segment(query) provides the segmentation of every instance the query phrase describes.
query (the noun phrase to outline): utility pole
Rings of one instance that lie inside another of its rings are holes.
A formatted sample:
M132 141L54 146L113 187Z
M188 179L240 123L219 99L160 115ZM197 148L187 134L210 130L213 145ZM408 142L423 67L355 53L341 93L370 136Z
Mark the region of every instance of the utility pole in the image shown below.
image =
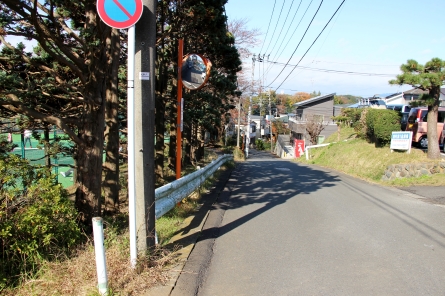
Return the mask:
M261 115L262 101L262 94L260 91L259 106L259 111L260 119L259 132L259 136L261 139L261 129L262 131L261 125L262 119Z
M250 134L251 126L250 128L251 116L251 111L252 99L254 84L254 71L256 56L254 53L252 60L252 77L251 94L249 100L248 117L246 137L246 145L245 150L246 154L246 158L248 158L250 139Z
M241 109L241 97L238 97L239 100L238 105L238 119L237 136L237 147L240 148L239 138L240 136L240 125Z
M269 127L271 147L271 153L273 153L273 146L272 135L273 137L272 128L272 117L271 104L270 91L270 87L269 90L268 96L269 100L269 121L270 123Z
M261 116L262 100L262 88L261 77L261 73L259 79L260 84L259 97L259 113L260 117L259 132L259 136L261 139L261 124L262 120ZM258 54L258 60L259 62L263 62L263 59L261 58L261 54ZM263 79L264 77L264 62L263 64ZM261 69L261 67L259 64L259 69ZM263 56L264 58L264 53Z
M135 181L137 241L138 251L141 255L145 255L151 248L155 246L155 186L154 163L154 140L155 136L154 132L155 120L155 81L156 27L156 0L143 0L144 11L140 20L135 26L135 92L134 107L135 137L134 141L135 161Z

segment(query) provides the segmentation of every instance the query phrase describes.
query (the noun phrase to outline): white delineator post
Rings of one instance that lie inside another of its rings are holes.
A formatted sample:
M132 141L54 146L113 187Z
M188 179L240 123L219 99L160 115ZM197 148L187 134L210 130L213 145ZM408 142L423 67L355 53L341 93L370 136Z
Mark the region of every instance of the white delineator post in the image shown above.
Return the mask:
M108 291L107 274L105 252L104 246L103 223L103 219L99 217L94 217L92 220L93 224L94 244L95 250L96 264L98 284L98 289L101 295L107 295Z
M135 182L135 153L134 149L135 145L134 109L134 86L135 52L135 26L133 26L128 29L128 48L127 83L128 81L127 90L127 135L128 141L127 145L128 155L128 183L129 205L129 223L130 245L130 263L132 268L136 268L137 256L137 241L136 218Z

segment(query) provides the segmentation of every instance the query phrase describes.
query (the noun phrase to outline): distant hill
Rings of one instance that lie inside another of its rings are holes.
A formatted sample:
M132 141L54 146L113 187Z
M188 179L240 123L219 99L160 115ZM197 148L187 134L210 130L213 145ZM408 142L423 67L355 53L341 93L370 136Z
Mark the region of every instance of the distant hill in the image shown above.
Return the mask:
M334 104L353 104L359 102L360 98L361 99L363 98L359 96L349 95L338 95L334 96Z

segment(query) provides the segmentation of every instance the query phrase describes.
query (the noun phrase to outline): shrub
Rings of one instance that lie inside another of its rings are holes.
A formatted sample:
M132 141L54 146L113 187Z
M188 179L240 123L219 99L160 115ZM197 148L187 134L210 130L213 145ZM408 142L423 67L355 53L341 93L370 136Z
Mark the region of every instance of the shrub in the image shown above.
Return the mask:
M367 130L366 134L368 139L372 142L374 142L378 145L385 145L391 142L391 135L393 131L400 131L400 116L399 112L391 110L385 109L369 109L366 116L366 120Z
M240 161L238 160L245 160L245 156L244 151L243 151L238 147L237 147L233 150L234 160Z
M259 139L258 138L255 142L256 149L259 150L265 150L265 146L263 140Z
M366 119L369 108L360 108L360 116L357 121L353 123L353 127L356 132L358 137L364 139L368 138L367 137L367 128Z
M59 184L55 184L55 179L47 168L31 166L27 160L22 159L15 155L0 155L0 244L2 255L0 259L0 291L5 287L22 278L30 276L38 271L43 262L68 253L70 248L79 241L81 233L77 223L77 213L72 202L67 198L67 193Z
M229 146L235 146L237 142L236 136L229 136L231 137L227 137L226 141L226 145Z
M338 116L333 118L337 121L339 122L341 126L353 127L360 121L361 115L364 109L360 108L345 108L341 110L341 114Z

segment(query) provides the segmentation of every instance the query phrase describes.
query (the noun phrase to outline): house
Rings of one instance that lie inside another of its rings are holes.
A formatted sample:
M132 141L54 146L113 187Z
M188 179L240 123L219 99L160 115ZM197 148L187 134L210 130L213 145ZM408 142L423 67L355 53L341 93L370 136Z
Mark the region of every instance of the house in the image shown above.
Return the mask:
M409 102L412 101L418 100L420 96L424 94L428 94L428 91L426 91L419 89L416 88L408 91L406 91L404 93L404 97L406 101L406 105L409 105ZM440 91L440 95L439 102L440 100L439 106L444 107L445 107L445 85L441 87Z
M406 91L403 92L403 96L405 100L405 105L409 105L409 102L412 101L418 100L420 96L424 94L428 94L428 91L426 91L419 89L416 88Z
M404 97L404 93L403 92L399 92L399 93L392 94L386 97L385 99L386 105L406 105L406 101Z
M262 138L266 135L269 135L270 133L269 128L267 124L267 120L262 116L256 115L250 115L251 121L255 122L257 128L257 132L255 135L256 138Z
M309 135L306 128L310 122L316 121L324 127L319 136L319 143L323 142L325 138L329 137L333 133L337 131L337 126L332 117L335 115L334 110L334 99L335 93L328 94L316 97L294 104L295 110L295 116L289 118L289 126L291 133L292 139L305 139L308 144L307 145L311 144Z
M357 103L353 104L340 104L334 105L334 109L333 116L337 116L341 115L341 112L343 108L357 108L359 104L360 103Z

